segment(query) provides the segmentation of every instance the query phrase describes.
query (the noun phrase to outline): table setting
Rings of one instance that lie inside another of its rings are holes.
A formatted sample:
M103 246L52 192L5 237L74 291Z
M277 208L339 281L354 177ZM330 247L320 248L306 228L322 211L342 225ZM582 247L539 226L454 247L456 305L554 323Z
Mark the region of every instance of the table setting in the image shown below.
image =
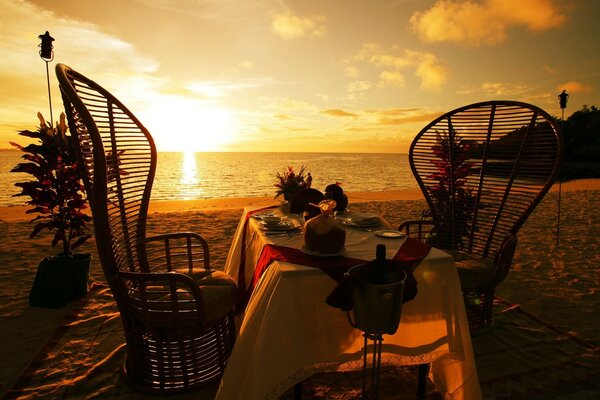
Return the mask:
M385 244L385 258L399 263L414 279L414 297L404 304L398 330L392 335L383 335L382 365L431 365L430 377L442 394L457 399L481 399L480 391L460 285L452 256L395 231L381 215L353 211L346 206L343 210L335 210L336 202L325 198L320 203L306 204L296 213L284 213L279 206L244 210L227 259L225 271L238 282L238 302L236 308L240 322L237 340L215 399L275 399L296 383L320 371L360 369L363 346L362 332L349 325L343 306L344 278L350 268L374 260L377 245ZM321 213L311 216L303 211L316 204ZM324 248L319 247L320 242L329 242ZM316 234L317 240L311 239L310 233ZM292 202L289 209L298 210Z

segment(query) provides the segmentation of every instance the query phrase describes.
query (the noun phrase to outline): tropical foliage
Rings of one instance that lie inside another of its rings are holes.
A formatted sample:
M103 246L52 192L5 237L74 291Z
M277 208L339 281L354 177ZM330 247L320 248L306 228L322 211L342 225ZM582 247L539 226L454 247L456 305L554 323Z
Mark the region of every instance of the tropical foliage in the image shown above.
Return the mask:
M465 187L468 176L473 173L473 164L467 161L467 157L470 151L471 143L452 131L450 132L437 133L437 141L430 149L437 159L431 160L436 170L427 177L437 182L428 189L435 205L434 209L436 224L436 232L435 243L441 247L454 250L462 248L462 238L468 234L467 222L474 211L475 200L471 190Z
M31 198L25 203L33 207L26 212L30 214L40 214L31 221L36 223L30 236L31 239L44 229L55 232L52 244L54 246L61 242L64 254L72 254L75 249L91 237L86 223L90 221L91 217L83 212L87 207L87 200L77 167L77 163L72 138L67 133L67 127L65 121L65 115L61 114L60 121L55 128L45 121L39 112L40 127L34 131L26 130L20 131L19 135L38 140L37 142L24 146L10 142L15 147L23 151L22 157L26 162L19 163L10 171L30 174L34 179L29 181L16 183L15 186L22 188L20 193L13 196L25 196Z

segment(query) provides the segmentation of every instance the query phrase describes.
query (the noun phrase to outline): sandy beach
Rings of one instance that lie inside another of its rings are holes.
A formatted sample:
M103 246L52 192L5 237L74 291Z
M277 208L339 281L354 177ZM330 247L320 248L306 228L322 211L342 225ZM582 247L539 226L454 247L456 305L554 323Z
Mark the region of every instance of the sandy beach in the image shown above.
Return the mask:
M88 297L57 310L29 307L28 296L38 263L45 257L59 252L50 246L51 236L43 233L30 241L31 216L25 214L26 207L0 207L0 261L0 334L1 340L0 395L4 398L146 398L128 389L116 372L124 356L122 335L119 318L106 287L97 256L93 259L91 277L94 284ZM514 308L521 308L588 347L587 360L597 366L600 340L600 214L596 209L600 204L600 180L580 180L562 184L560 236L557 244L558 184L546 197L531 216L520 232L517 250L509 277L498 287L497 295ZM177 231L195 231L205 236L209 243L212 263L216 269L222 269L243 207L275 204L274 198L259 198L153 202L149 212L148 235ZM418 189L404 191L348 194L352 210L377 212L394 225L406 219L418 218L426 206ZM92 239L80 251L95 253L95 245Z

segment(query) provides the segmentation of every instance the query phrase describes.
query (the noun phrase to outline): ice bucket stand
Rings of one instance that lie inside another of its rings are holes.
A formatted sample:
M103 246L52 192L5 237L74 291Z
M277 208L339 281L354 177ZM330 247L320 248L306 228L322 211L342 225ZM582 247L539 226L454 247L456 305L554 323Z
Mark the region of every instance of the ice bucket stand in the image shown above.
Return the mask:
M372 399L377 400L379 396L379 382L383 336L385 334L395 334L400 321L402 309L404 287L407 277L405 271L394 271L385 273L387 283L379 284L364 282L358 283L353 292L353 310L347 312L348 321L354 327L361 330L364 338L363 353L363 368L362 399L368 399L366 387L368 364L368 340L373 341L373 352L371 370L371 389ZM363 268L365 264L352 267L348 273L355 273L353 269Z

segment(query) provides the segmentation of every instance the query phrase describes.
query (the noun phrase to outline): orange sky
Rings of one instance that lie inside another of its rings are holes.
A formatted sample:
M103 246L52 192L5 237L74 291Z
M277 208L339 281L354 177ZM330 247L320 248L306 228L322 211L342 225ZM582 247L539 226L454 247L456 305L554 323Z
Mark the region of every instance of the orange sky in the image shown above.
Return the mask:
M567 115L587 104L600 106L600 23L600 2L593 0L292 0L93 0L0 0L0 81L0 148L9 148L8 140L22 141L15 131L35 128L37 110L49 119L45 67L38 55L38 35L48 30L54 38L55 59L50 65L55 120L62 108L53 69L56 62L64 63L97 81L124 102L151 131L160 150L250 151L406 152L414 135L434 117L462 105L496 98L531 102L560 117L557 96L563 88L570 93Z

